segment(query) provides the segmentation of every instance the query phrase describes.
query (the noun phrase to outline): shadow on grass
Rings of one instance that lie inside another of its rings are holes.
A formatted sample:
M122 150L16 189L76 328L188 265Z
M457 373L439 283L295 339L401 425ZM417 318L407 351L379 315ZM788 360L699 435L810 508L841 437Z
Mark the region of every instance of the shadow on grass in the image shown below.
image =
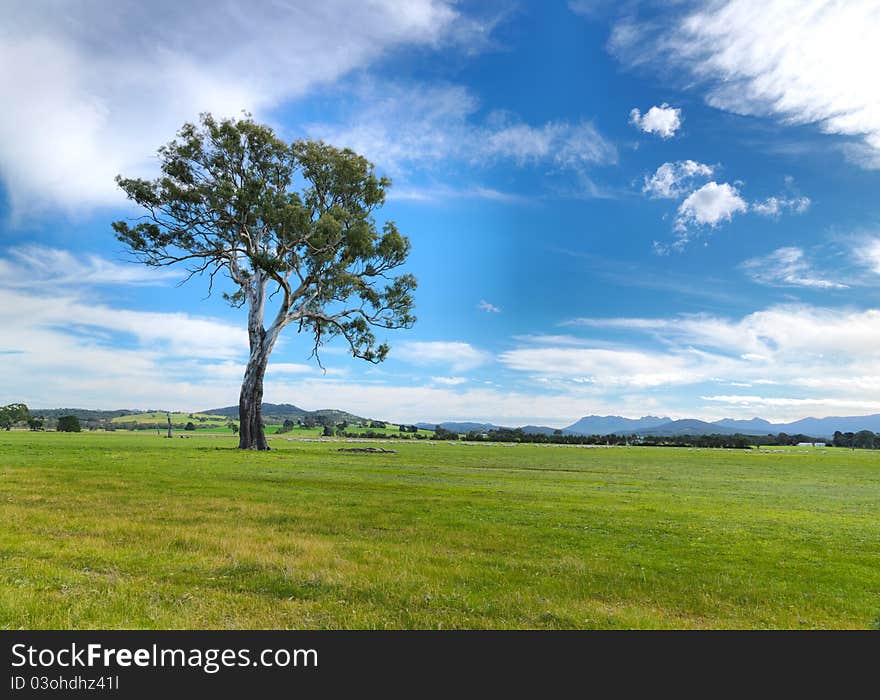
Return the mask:
M307 577L299 577L277 567L272 567L251 563L240 563L213 570L204 585L223 590L235 590L269 597L281 600L297 599L302 600L319 600L329 598L333 599L343 597L346 591L344 587L338 584L329 582L314 574Z

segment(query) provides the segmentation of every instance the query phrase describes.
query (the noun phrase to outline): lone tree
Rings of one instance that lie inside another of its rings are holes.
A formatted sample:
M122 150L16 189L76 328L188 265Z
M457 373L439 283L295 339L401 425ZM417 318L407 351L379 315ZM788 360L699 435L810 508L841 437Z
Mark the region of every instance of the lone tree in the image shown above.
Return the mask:
M16 403L0 407L0 428L9 431L16 423L29 420L30 414L27 405L20 403Z
M230 278L233 291L222 296L235 307L247 306L250 354L239 394L240 449L268 450L261 413L264 376L269 356L282 329L291 324L312 337L312 355L320 365L319 348L328 340L341 335L354 356L376 364L384 360L390 347L377 342L371 328L410 328L416 279L410 274L392 275L406 260L411 245L390 220L378 229L372 213L383 204L390 180L376 176L372 163L352 151L313 141L283 142L269 127L254 123L251 118L216 120L209 114L201 115L199 125L186 123L173 141L158 150L162 176L154 180L116 178L128 198L144 208L144 216L135 223L113 222L116 237L143 263L158 267L184 263L189 276L208 274L210 293L217 274ZM274 305L266 326L267 305Z
M78 417L74 415L59 416L56 428L57 432L81 432L81 425Z

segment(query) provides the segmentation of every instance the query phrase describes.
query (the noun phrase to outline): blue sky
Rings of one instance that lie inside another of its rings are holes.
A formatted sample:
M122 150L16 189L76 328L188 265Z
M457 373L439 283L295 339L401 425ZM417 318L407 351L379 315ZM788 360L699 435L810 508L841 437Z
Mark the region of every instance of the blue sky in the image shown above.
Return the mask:
M362 152L395 181L380 218L393 219L414 244L409 268L420 280L414 329L388 333L390 360L376 367L348 358L342 345L325 349L326 375L309 359L309 341L289 331L276 349L267 379L266 400L313 408L336 407L398 421L470 419L563 426L586 414L794 418L880 412L880 88L874 74L879 61L880 9L875 2L717 0L712 2L327 2L320 3L114 3L83 2L60 10L46 3L9 2L0 11L0 86L7 98L0 125L0 401L58 406L200 409L236 403L245 355L244 313L207 296L204 280L176 287L183 274L151 271L126 262L108 224L136 214L116 189L112 177L155 174L155 150L202 110L231 117L246 109L286 138L315 137Z

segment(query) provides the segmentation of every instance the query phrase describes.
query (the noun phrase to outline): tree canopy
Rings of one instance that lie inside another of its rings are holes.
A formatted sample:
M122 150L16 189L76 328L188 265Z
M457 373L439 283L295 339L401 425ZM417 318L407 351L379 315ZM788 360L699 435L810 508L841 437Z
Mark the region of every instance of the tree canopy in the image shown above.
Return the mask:
M335 336L345 339L353 356L375 363L385 359L390 346L377 340L372 328L409 328L414 322L413 310L416 281L412 274L393 274L406 261L411 244L390 220L378 227L372 213L384 203L390 180L377 176L373 165L359 154L320 142L299 139L287 144L268 127L254 123L251 118L217 120L205 113L198 124L185 124L173 141L159 149L161 175L153 180L117 177L118 184L132 201L141 206L145 215L135 223L116 221L112 225L117 237L139 261L151 266L186 265L189 278L206 273L211 291L219 273L233 283L223 296L236 307L247 305L250 352L240 398L241 448L267 449L260 416L263 377L268 359L280 331L291 323L311 337L311 354L320 363L320 347ZM268 323L263 322L267 304L275 304Z
M30 414L27 405L20 403L15 403L0 407L0 429L9 430L17 423L29 420Z

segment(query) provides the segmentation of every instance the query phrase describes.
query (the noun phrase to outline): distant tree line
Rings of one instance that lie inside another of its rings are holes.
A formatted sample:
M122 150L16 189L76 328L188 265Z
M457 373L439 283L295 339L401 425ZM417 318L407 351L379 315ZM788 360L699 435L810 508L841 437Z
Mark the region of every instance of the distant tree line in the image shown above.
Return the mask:
M27 405L23 403L15 403L0 407L0 429L10 431L14 427L26 427L32 431L44 431L47 426L47 419L40 415L33 415ZM81 427L77 416L67 415L51 419L53 423L49 426L60 432L81 432Z
M604 435L586 435L564 434L559 429L551 434L525 432L521 429L499 428L486 431L473 431L466 434L464 440L479 442L514 442L544 444L603 445L626 445L725 448L745 449L761 445L796 445L803 442L816 443L824 443L826 439L812 437L801 434L795 435L784 434L759 436L739 434L684 435L666 436L643 436L635 434L623 435L612 434ZM434 439L458 440L458 435L439 427Z
M833 437L832 444L836 447L844 447L854 449L880 449L880 434L876 434L869 430L864 430L857 432L846 432L836 431Z

